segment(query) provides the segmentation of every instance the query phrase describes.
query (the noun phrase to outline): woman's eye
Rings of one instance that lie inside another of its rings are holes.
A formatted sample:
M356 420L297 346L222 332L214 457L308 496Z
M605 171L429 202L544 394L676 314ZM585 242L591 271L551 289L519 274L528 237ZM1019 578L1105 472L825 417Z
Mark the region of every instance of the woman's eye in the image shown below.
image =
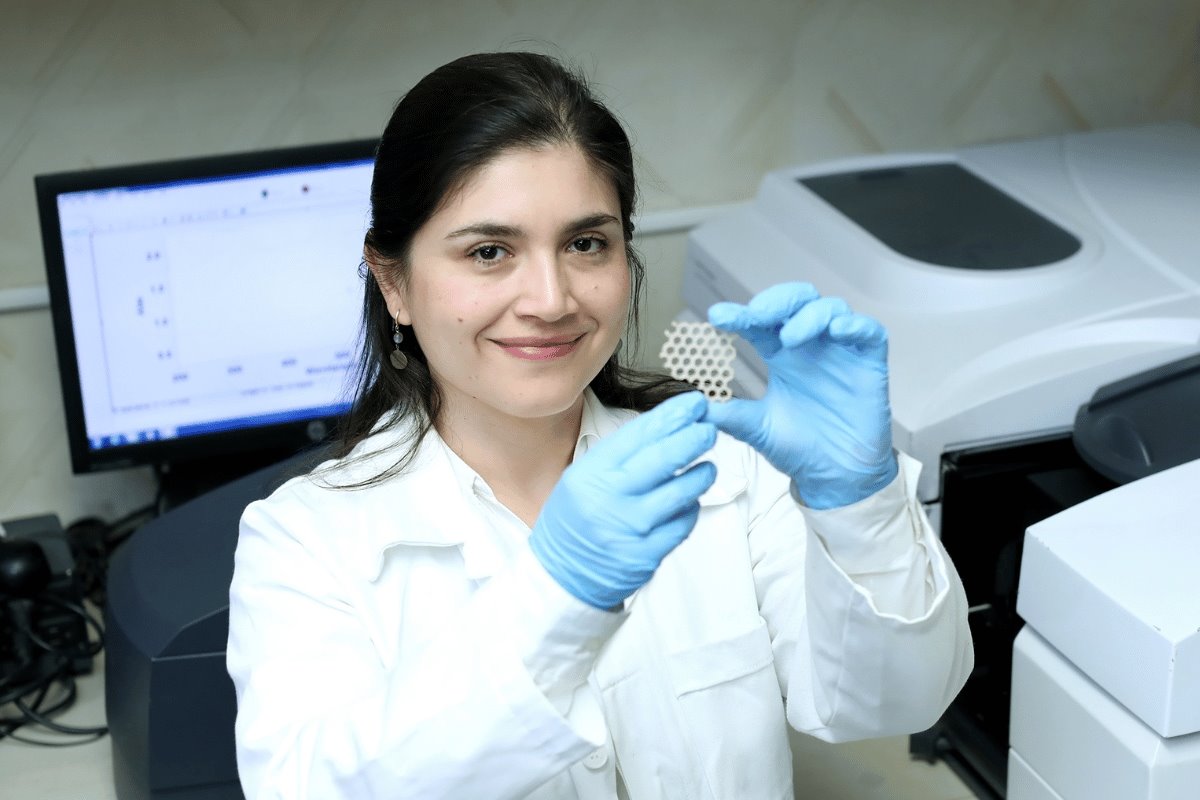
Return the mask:
M471 251L469 255L479 261L486 262L491 262L498 261L502 255L506 251L498 245L493 245L489 244L478 247Z
M574 251L582 253L597 253L603 250L606 245L606 242L596 237L581 237L576 239L572 242L571 247Z

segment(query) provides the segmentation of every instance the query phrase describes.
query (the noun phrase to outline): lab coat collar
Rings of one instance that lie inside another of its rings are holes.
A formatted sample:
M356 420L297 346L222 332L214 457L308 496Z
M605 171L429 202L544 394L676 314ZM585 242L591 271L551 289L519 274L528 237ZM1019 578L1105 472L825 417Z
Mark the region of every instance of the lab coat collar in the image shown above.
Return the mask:
M370 526L371 533L359 540L363 546L358 559L362 573L367 580L374 581L381 575L388 551L395 547L461 547L467 576L478 581L494 574L508 561L480 508L480 497L491 493L483 479L454 453L435 430L431 429L421 443L410 465L403 473L365 491L384 493L387 507L396 510L393 515ZM613 432L636 414L630 411L605 407L591 390L587 388L574 458L578 458L597 440ZM353 471L364 476L374 469L376 475L389 465L413 428L414 422L404 421L392 429L378 432L370 437L368 455Z
M590 388L584 392L584 406L581 420L580 433L574 456L576 460L585 453L596 441L609 435L638 414L630 410L605 407Z
M637 415L633 411L606 408L589 387L585 392L579 433L573 454L572 461L581 457L595 442L619 428L625 422ZM438 439L453 474L455 482L464 498L475 497L494 498L491 489L483 478L457 455L434 431L429 435Z

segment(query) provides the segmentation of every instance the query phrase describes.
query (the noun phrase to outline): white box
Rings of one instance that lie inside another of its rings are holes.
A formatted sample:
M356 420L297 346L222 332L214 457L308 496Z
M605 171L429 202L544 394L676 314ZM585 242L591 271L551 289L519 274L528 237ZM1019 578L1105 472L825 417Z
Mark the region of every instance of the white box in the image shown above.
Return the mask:
M1200 460L1196 460L1114 489L1030 527L1025 535L1017 609L1021 617L1076 666L1163 737L1200 732Z
M1009 753L1006 792L1006 800L1063 800L1062 796L1053 790L1028 764L1016 751L1010 748Z
M1194 800L1200 793L1200 734L1169 738L1160 737L1084 675L1027 625L1018 635L1014 644L1010 745L1033 772L1058 795L1067 800Z

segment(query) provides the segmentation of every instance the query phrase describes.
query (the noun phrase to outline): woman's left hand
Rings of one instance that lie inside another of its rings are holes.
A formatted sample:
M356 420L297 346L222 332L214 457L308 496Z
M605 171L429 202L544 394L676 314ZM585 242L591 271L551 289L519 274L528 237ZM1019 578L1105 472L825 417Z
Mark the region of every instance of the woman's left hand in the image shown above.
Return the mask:
M817 509L845 506L870 496L894 480L898 467L892 446L891 415L888 398L887 333L879 322L851 311L842 299L821 297L809 283L786 283L767 288L744 306L723 301L709 308L709 321L716 327L742 336L754 346L769 368L767 391L760 400L734 399L726 403L710 402L705 420L757 449L780 471L790 476L805 504Z

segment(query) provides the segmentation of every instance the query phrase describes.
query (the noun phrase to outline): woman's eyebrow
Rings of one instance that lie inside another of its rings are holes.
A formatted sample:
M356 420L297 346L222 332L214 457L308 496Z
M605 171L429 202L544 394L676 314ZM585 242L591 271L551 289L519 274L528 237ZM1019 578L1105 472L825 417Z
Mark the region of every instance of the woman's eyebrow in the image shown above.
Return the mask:
M490 221L484 221L465 226L452 231L444 237L449 240L470 236L477 236L499 238L520 238L525 236L524 230L518 227ZM590 228L595 228L614 223L620 224L620 220L611 214L603 213L595 213L571 221L562 226L562 233L567 234Z
M604 213L595 213L565 224L562 229L563 233L571 233L585 229L601 227L607 224L615 223L620 224L620 220L616 217L610 214Z
M501 238L518 238L524 235L523 231L519 228L499 223L484 221L486 222L475 223L455 230L446 235L445 239L453 239L468 236L479 236Z

